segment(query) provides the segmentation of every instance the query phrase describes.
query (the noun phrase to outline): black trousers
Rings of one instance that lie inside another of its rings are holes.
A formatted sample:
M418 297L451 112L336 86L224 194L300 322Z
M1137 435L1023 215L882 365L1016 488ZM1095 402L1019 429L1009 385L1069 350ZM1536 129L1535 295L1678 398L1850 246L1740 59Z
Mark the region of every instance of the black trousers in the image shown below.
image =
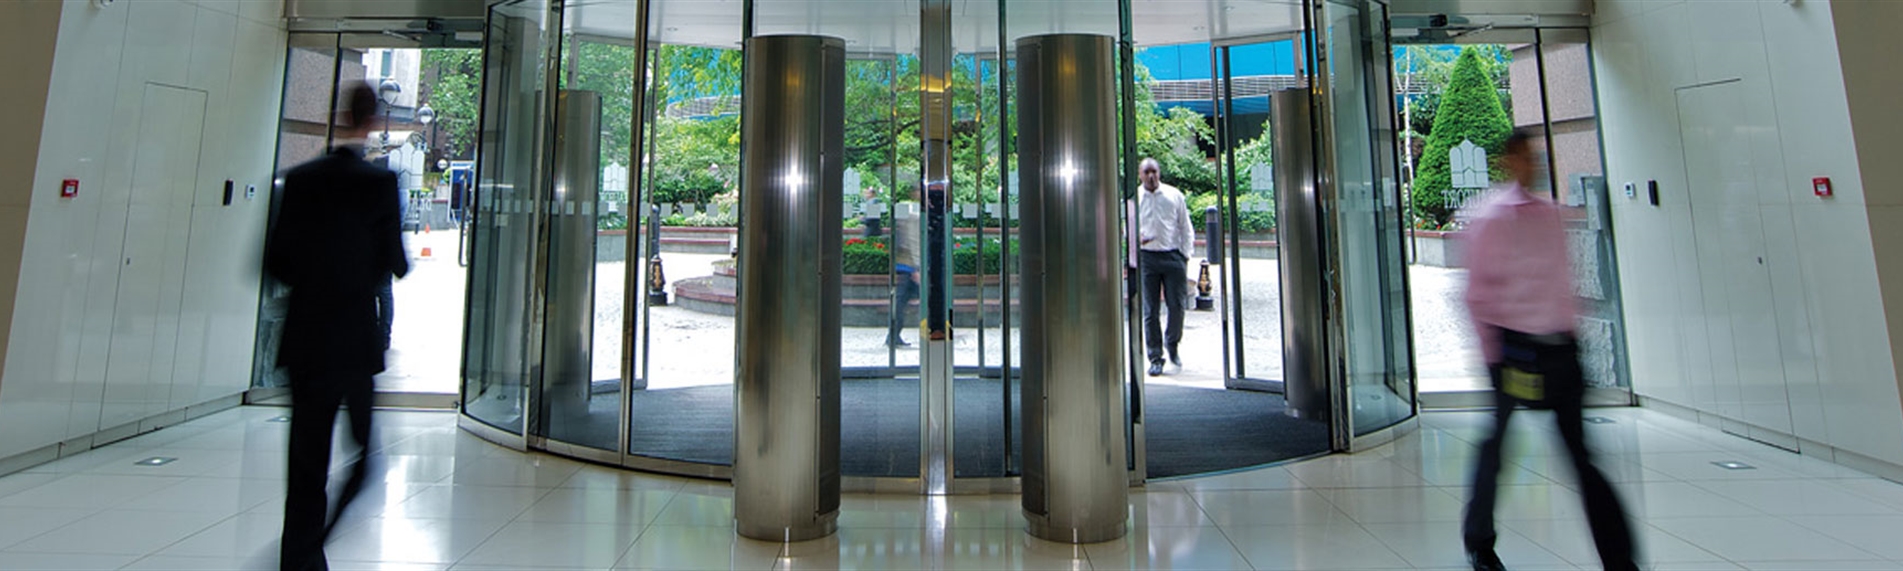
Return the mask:
M1636 570L1633 538L1623 506L1609 482L1592 463L1583 428L1583 385L1576 342L1568 343L1540 350L1539 363L1546 373L1548 394L1558 428L1578 481L1590 529L1603 564L1606 570ZM1497 537L1494 518L1505 437L1509 421L1520 401L1498 389L1502 375L1501 366L1493 365L1490 370L1494 385L1495 410L1492 431L1481 445L1472 483L1472 495L1467 507L1462 531L1468 551L1492 550Z
M293 370L291 386L293 398L288 455L287 487L280 564L284 571L311 571L328 569L322 548L332 527L348 505L361 491L369 476L369 443L371 438L374 389L371 374L299 373ZM347 406L351 436L365 456L352 466L351 474L339 496L334 512L330 509L327 490L335 421L340 405Z
M890 315L887 344L895 344L902 340L900 333L911 320L911 303L919 297L920 287L916 272L901 271L897 272L897 299Z
M390 348L394 321L394 310L393 305L394 301L393 284L392 280L386 279L379 289L377 297L378 316L382 334L382 347L386 350Z
M1186 281L1186 258L1178 251L1157 251L1143 250L1139 259L1139 266L1142 282L1140 294L1146 330L1145 340L1148 359L1153 363L1163 361L1165 346L1172 361L1180 361L1179 348L1182 336L1187 292ZM1163 329L1160 318L1159 296L1167 307L1169 315L1167 333Z

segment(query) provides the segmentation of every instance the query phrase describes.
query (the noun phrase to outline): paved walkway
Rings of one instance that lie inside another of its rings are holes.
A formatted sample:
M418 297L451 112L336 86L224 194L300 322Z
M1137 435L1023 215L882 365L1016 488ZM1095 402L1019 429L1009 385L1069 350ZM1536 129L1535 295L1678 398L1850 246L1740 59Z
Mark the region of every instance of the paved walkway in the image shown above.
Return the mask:
M405 235L414 258L430 247L432 258L415 261L411 277L396 283L397 313L390 370L378 380L380 390L451 393L457 392L467 270L456 263L456 230ZM1484 374L1458 297L1463 277L1459 270L1417 266L1410 268L1416 362L1423 391L1456 390L1484 386ZM734 359L733 318L667 306L651 308L645 351L654 356L647 366L651 389L731 383ZM1280 287L1276 260L1242 260L1242 350L1240 357L1243 376L1260 379L1282 379ZM1225 314L1218 287L1216 311L1189 311L1181 348L1185 366L1181 374L1151 379L1155 382L1221 388L1224 368L1223 318L1234 318L1233 307ZM605 262L597 265L594 366L596 379L614 379L620 375L624 262ZM846 366L918 366L917 330L903 334L915 347L887 352L884 328L848 327L842 331L842 363ZM1003 357L1002 329L956 329L954 344L958 366L997 366ZM709 274L720 255L664 254L665 271L670 281ZM1212 267L1212 279L1221 279L1221 267Z

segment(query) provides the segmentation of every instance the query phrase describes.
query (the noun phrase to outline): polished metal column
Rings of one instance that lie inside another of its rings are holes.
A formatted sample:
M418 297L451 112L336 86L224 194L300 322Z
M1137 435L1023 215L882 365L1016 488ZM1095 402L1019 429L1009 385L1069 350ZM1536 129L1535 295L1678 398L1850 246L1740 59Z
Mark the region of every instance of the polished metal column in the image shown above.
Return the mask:
M821 538L835 531L840 501L840 327L843 165L844 40L816 36L764 36L748 38L745 44L740 212L737 300L737 359L735 397L734 511L739 535L773 541L800 541Z
M1281 300L1284 362L1284 383L1288 414L1295 417L1326 421L1330 415L1325 316L1327 299L1323 271L1324 256L1318 202L1310 93L1303 89L1287 89L1271 93L1273 173L1276 203L1279 268L1282 286Z
M924 494L941 495L949 493L954 470L954 400L951 386L954 370L951 315L952 273L948 214L952 200L952 98L951 93L953 49L951 0L922 0L920 20L920 84L921 206L922 288L920 306L926 332L921 338L921 477Z
M1017 40L1019 157L1021 201L1024 433L1022 499L1031 534L1042 539L1078 543L1107 541L1125 535L1129 480L1125 438L1120 273L1123 266L1118 244L1120 196L1113 38L1099 35L1053 34Z
M545 424L577 414L585 415L592 385L592 362L597 226L595 209L600 178L601 100L599 93L566 89L558 94L553 195L549 205L549 264L545 338L541 421Z

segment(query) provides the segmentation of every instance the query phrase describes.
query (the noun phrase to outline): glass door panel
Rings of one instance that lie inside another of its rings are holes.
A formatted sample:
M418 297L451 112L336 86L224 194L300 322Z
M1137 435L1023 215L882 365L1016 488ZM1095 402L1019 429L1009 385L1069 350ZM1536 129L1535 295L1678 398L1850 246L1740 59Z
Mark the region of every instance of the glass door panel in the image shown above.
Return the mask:
M471 138L478 115L481 50L447 34L419 39L390 34L295 33L290 37L278 163L281 171L320 157L342 141L332 140L336 100L341 90L360 83L379 88L385 108L376 117L371 139L362 142L365 159L396 173L404 205L403 236L411 262L411 274L393 282L378 303L388 319L383 323L389 336L385 371L376 377L376 388L384 401L398 406L451 407L456 401L466 275L461 264L450 263L462 236L452 185L453 172L464 173L475 152ZM267 278L260 322L258 387L282 387L282 372L274 369L277 331L281 325L283 290Z
M331 146L339 68L341 60L337 34L290 34L288 42L284 96L282 106L276 170L282 172L302 163L321 157ZM262 277L258 325L252 386L257 389L289 390L288 370L277 366L277 356L289 300L289 288L267 274ZM279 204L281 185L274 184L267 198L274 207Z
M1017 389L1019 315L1015 293L1021 288L1016 267L1009 263L1016 258L1016 196L1005 179L1016 156L1005 152L1004 140L1012 131L999 90L1010 84L998 50L970 52L978 45L958 46L962 53L954 58L952 171L954 195L951 217L955 220L950 254L953 271L954 383L957 433L954 477L1002 477L1011 474L1021 447L1017 427L1022 425ZM954 37L978 36L992 39L980 45L995 45L998 32L994 19L956 20ZM985 7L995 14L996 4Z
M527 413L527 379L539 364L540 350L533 317L534 283L539 280L540 252L536 241L546 200L540 191L546 187L549 114L545 112L547 90L545 60L552 46L545 39L558 36L559 14L551 14L546 0L529 0L492 7L486 37L483 127L480 135L476 206L470 225L473 235L464 346L463 414L509 433L523 434Z
M634 0L568 7L557 72L559 87L555 140L554 195L549 218L549 296L545 312L549 324L544 340L546 357L539 402L542 426L548 439L617 454L622 423L624 302L629 280L628 185L631 162L637 56L634 37L629 31L602 33L577 25L591 10L636 8Z
M1213 279L1225 294L1220 303L1228 330L1223 338L1229 346L1224 376L1225 387L1281 392L1283 362L1280 273L1277 252L1272 142L1269 93L1303 84L1295 54L1296 41L1287 39L1215 47L1212 60L1217 84L1212 91L1218 110L1219 158L1227 192L1208 195L1190 206L1193 219L1204 224L1208 208L1218 209L1222 259L1211 260Z
M1324 168L1332 175L1332 190L1322 201L1324 219L1331 221L1329 236L1333 273L1330 286L1340 301L1337 338L1344 344L1338 348L1346 392L1335 410L1347 412L1349 424L1336 427L1351 436L1369 434L1413 416L1414 391L1409 338L1401 206L1394 180L1394 155L1385 7L1375 2L1325 0L1320 7L1320 38L1326 50L1323 67L1316 70L1317 80L1325 82L1326 113L1317 124L1333 138L1326 141Z
M637 332L639 357L629 399L629 454L673 462L731 465L733 461L733 391L736 337L734 314L738 271L734 257L739 215L738 208L741 50L669 43L663 38L650 44L650 85L644 127L647 131L645 159L635 211L640 213L637 280L628 283L641 289L636 298L642 317ZM650 22L651 38L671 25L662 16ZM729 32L737 43L740 29Z
M848 35L849 59L846 64L845 150L847 171L843 197L849 216L844 225L841 352L842 374L842 473L852 477L917 477L920 469L920 357L924 336L920 325L923 308L919 274L923 245L917 178L918 58L876 46L877 42ZM916 21L892 25L916 27Z

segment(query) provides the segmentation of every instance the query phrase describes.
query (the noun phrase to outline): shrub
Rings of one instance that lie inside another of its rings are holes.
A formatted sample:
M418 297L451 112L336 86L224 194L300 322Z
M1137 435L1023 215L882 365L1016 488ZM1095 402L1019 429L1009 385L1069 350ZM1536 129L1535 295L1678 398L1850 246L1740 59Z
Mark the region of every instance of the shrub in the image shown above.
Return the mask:
M1484 64L1475 48L1465 48L1456 62L1447 90L1442 94L1434 116L1434 124L1425 146L1411 196L1413 209L1417 218L1437 226L1446 224L1457 206L1448 199L1452 186L1449 151L1468 139L1487 151L1490 164L1494 164L1513 128L1511 119L1502 106L1497 89L1484 68ZM1501 176L1497 168L1490 168L1490 180L1499 180Z
M1246 195L1238 199L1245 207L1236 223L1244 233L1273 233L1276 229L1274 200L1267 195ZM1192 220L1199 235L1204 231L1204 211L1211 206L1218 207L1223 225L1229 225L1228 201L1216 193L1205 193L1191 197L1188 201ZM1253 205L1261 211L1250 211L1249 205Z
M619 212L607 212L600 215L597 220L598 230L619 230L628 228L628 221L625 215Z
M982 268L985 275L997 275L1003 267L1001 258L1005 242L997 238L986 238L982 240L967 237L955 239L952 244L951 270L957 275L971 275L979 272L981 255L983 259ZM887 273L891 268L891 252L887 237L846 239L842 247L842 272L847 275L878 275ZM1013 240L1008 243L1014 255L1017 251L1017 241Z
M890 254L885 237L877 238L854 238L846 240L842 249L842 272L847 275L871 275L888 273L890 266Z
M952 262L954 275L978 274L982 257L983 273L987 275L998 275L1002 267L1003 241L997 238L986 238L982 240L975 238L955 238L952 247ZM1016 239L1008 242L1014 256L1018 251Z

